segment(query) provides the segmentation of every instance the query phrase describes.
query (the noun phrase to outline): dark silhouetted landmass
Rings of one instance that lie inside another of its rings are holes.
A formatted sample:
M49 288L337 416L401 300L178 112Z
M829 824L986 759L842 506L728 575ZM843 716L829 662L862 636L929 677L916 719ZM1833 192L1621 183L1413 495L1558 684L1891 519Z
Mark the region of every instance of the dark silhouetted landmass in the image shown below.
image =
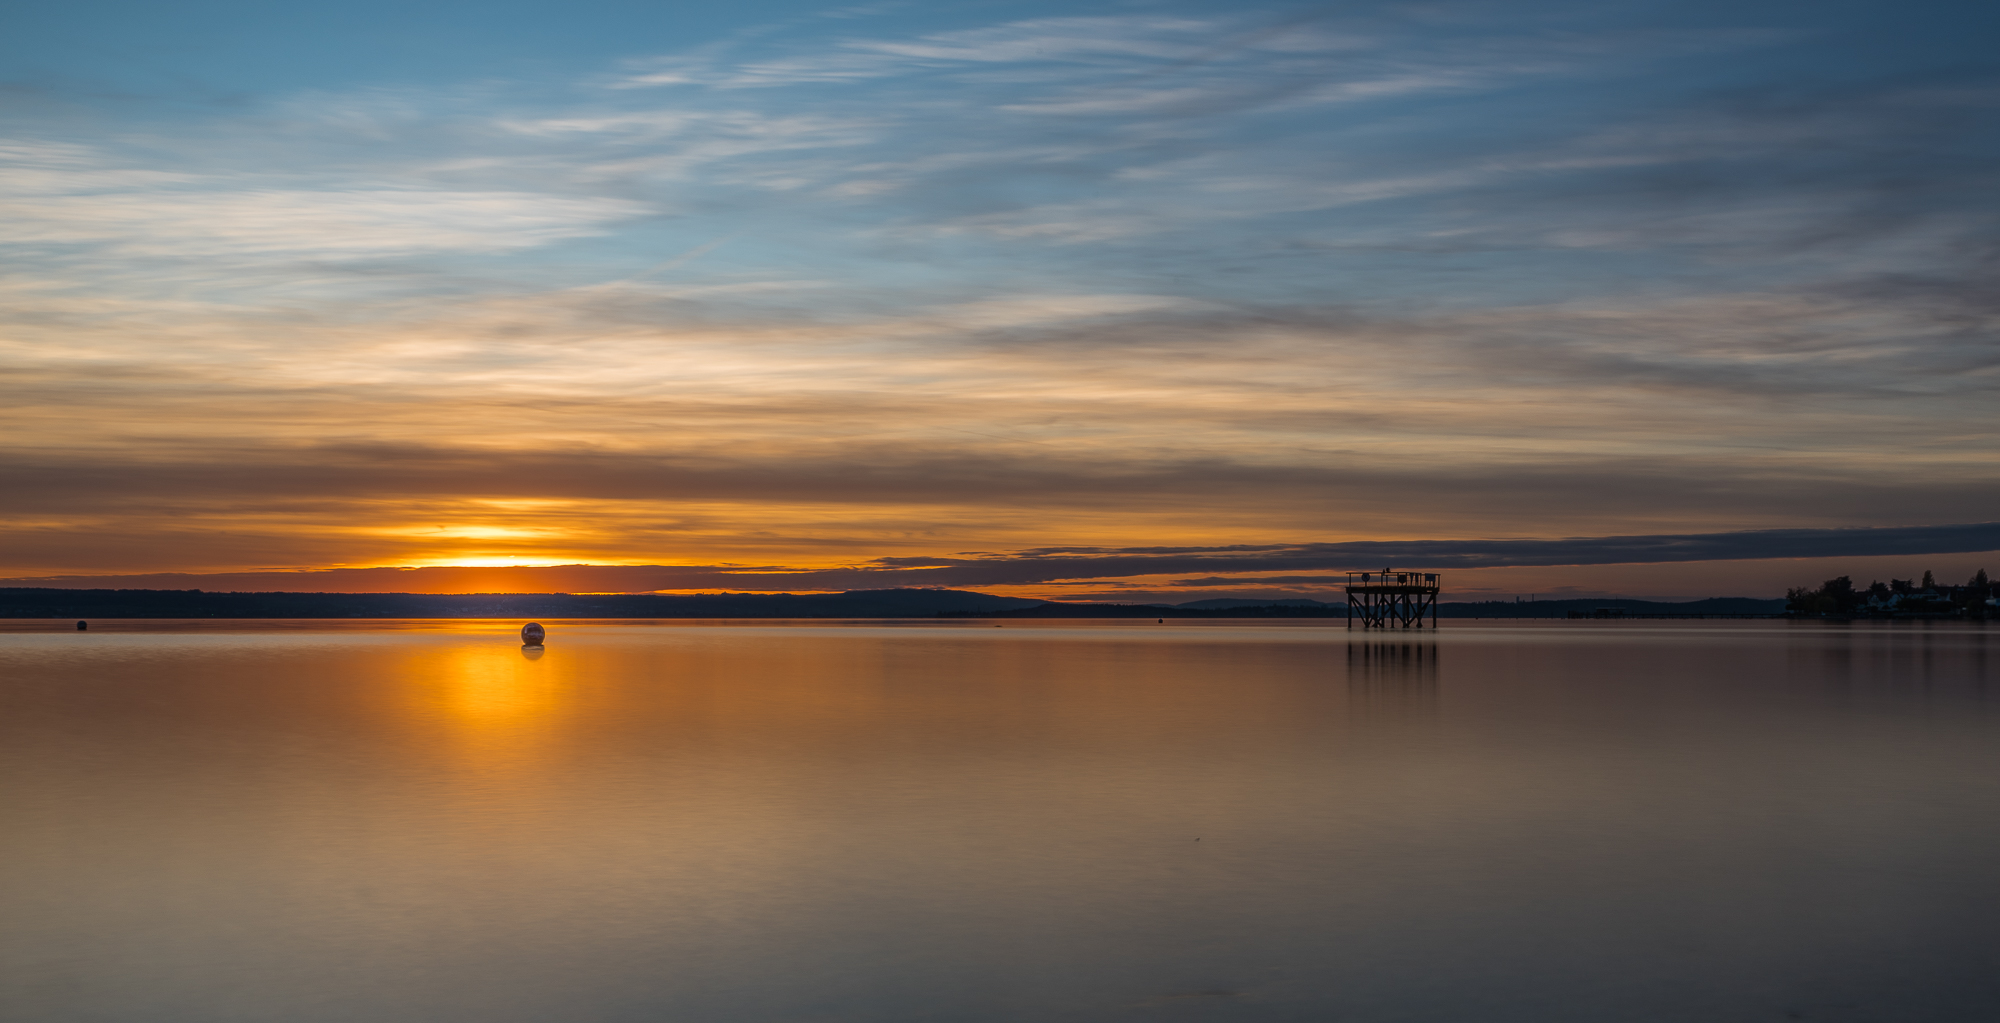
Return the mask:
M745 594L671 595L322 593L22 588L0 588L0 618L110 619L295 618L667 618L1012 618L1029 619L1346 618L1346 604L1297 599L1263 602L1238 598L1215 598L1176 605L1045 602L965 591L905 588L825 594ZM1678 603L1614 599L1585 599L1521 602L1443 603L1438 609L1440 618L1565 618L1569 612L1616 608L1628 615L1778 614L1787 602L1739 597Z
M662 595L484 594L439 595L396 593L210 593L197 590L87 590L0 588L0 618L424 618L487 617L608 618L856 618L933 617L943 611L995 612L1035 605L1037 601L952 590L894 589L811 595L771 594Z
M1214 598L1179 603L1171 606L1182 608L1208 610L1223 610L1254 607L1312 607L1342 609L1345 605L1339 602L1325 602L1302 598L1270 600L1235 598Z
M1568 618L1573 611L1591 615L1601 609L1616 609L1628 617L1663 616L1695 616L1780 615L1785 609L1785 601L1780 599L1736 598L1713 598L1683 602L1665 602L1615 598L1586 598L1579 599L1442 603L1439 608L1440 618Z
M1300 600L1266 603L1221 599L1173 605L1143 605L1064 603L1051 602L999 613L949 612L946 617L1043 618L1346 618L1346 604ZM1599 598L1522 602L1505 601L1441 603L1438 610L1439 618L1568 618L1571 611L1594 612L1602 608L1618 608L1628 616L1778 615L1784 611L1784 599L1716 598L1686 602L1666 602Z
M1028 607L996 612L956 611L939 612L940 617L1030 619L1074 618L1078 619L1145 618L1312 618L1345 617L1346 605L1255 604L1224 608L1205 608L1186 605L1153 605L1045 602Z
M1920 581L1891 579L1887 585L1877 580L1865 589L1856 587L1850 576L1843 576L1828 580L1817 588L1800 587L1788 590L1788 612L1803 617L1928 618L2000 618L2000 607L1994 604L1999 591L1982 568L1964 586L1937 583L1932 572L1926 571Z

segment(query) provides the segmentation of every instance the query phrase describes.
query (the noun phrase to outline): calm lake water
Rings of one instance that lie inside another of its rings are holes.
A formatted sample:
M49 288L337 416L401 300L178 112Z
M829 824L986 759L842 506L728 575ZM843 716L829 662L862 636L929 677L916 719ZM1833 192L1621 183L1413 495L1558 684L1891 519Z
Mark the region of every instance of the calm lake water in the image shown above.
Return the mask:
M513 635L520 622L101 624L82 634L27 622L0 626L0 1018L38 1021L781 1021L785 1020L1974 1021L2000 1016L2000 629L1958 624L1447 622L1440 632L1381 639L1326 626L1145 623L551 624L546 651L529 657Z

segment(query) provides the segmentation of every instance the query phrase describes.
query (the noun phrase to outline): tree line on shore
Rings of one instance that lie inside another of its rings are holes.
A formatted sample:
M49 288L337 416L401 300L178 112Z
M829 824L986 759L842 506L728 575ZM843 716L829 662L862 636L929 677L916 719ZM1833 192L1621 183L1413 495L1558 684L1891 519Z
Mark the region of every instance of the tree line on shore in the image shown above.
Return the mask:
M1816 588L1800 587L1787 590L1787 610L1792 613L1812 615L1840 614L1845 615L1988 617L2000 612L1991 603L1996 589L1983 567L1965 585L1939 585L1931 571L1925 571L1920 581L1892 579L1886 584L1876 581L1860 589L1845 575L1826 581Z

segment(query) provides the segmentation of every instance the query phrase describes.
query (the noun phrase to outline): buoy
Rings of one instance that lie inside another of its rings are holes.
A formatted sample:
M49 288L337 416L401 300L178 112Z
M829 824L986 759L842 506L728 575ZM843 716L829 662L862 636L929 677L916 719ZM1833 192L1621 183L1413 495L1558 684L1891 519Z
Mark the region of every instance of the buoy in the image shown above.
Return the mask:
M522 628L521 633L523 644L527 646L543 646L545 635L545 628L538 623L529 623Z
M88 623L84 620L78 620L76 624L76 629L79 631L86 631L88 628Z

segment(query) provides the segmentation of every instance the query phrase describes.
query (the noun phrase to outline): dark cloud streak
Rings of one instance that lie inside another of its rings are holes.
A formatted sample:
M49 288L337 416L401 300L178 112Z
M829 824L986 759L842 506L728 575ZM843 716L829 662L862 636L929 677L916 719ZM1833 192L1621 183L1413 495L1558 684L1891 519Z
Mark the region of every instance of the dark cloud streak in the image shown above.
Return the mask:
M1914 555L2000 551L2000 522L1896 528L1759 530L1701 534L1530 539L1369 541L1255 547L1188 548L1168 553L1111 549L1099 554L999 554L976 557L923 559L924 567L900 567L911 559L885 559L854 567L811 570L732 566L570 566L485 568L345 569L295 573L168 574L0 580L1 584L76 587L247 589L320 591L449 592L452 586L495 592L635 592L666 589L703 589L741 591L838 590L920 586L959 588L1040 584L1205 571L1215 573L1396 568L1425 570ZM1330 581L1328 577L1228 578L1212 575L1176 585L1251 584Z

